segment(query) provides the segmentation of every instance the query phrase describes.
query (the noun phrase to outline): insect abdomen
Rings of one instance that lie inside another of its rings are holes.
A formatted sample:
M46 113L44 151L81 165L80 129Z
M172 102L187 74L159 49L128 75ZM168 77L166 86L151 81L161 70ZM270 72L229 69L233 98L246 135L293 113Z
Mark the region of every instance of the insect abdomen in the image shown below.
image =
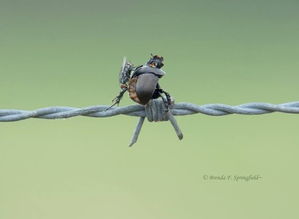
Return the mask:
M142 104L147 104L152 97L157 85L159 78L153 74L149 73L145 73L138 76L137 82L136 85L136 90L137 96Z
M129 96L132 100L136 102L141 104L141 103L138 97L137 98L136 87L137 77L134 77L130 79L129 82L129 89L128 87Z
M147 104L152 97L157 85L159 79L158 77L151 73L146 73L130 79L129 86L129 95L132 100L143 105Z

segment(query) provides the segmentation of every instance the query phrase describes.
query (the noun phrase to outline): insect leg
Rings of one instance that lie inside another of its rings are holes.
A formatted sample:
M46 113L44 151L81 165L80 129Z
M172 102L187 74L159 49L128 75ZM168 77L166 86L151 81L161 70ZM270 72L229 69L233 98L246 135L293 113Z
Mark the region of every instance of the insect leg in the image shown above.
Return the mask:
M171 105L172 103L170 94L162 89L161 88L161 92L165 94L167 101L168 105Z
M119 104L124 94L128 89L128 88L126 87L122 88L122 89L118 95L119 96L117 96L111 101L114 102L111 106L106 109L107 110L113 107L114 106Z
M169 110L169 106L172 104L172 100L171 97L168 92L167 92L160 88L159 84L157 84L157 87L154 93L153 97L154 99L160 97L161 97L163 101L166 108L166 112L167 111ZM165 97L162 95L163 93L165 96ZM165 98L166 96L166 100Z
M165 112L168 112L169 110L169 105L167 99L163 96L161 92L158 92L157 96L158 97L156 98L161 97L162 100L166 109Z

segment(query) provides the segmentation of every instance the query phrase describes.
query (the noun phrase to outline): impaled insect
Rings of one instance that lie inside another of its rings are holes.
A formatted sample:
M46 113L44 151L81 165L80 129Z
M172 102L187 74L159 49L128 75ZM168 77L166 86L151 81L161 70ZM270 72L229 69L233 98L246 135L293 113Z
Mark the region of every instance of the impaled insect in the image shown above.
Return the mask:
M134 67L132 63L128 62L124 56L123 62L119 76L119 81L121 90L118 96L117 96L112 100L113 104L108 109L115 105L119 104L125 92L128 91L131 99L139 104L146 105L151 99L155 99L161 97L166 107L167 112L172 102L171 96L165 91L161 88L158 82L160 78L164 76L165 72L161 68L165 65L163 64L164 58L161 56L151 54L151 58L149 60L146 64Z

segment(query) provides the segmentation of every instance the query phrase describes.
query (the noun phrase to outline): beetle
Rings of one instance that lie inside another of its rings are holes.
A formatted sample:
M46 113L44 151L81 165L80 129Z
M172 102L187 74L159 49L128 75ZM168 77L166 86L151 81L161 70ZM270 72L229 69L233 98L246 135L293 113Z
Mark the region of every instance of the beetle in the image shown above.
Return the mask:
M142 105L146 105L151 99L155 99L161 97L166 107L166 111L168 111L172 101L170 94L162 89L159 84L159 79L166 74L161 68L165 65L163 64L164 58L161 56L151 54L149 61L143 65L138 66L134 67L132 63L128 62L124 56L123 62L119 76L119 81L121 90L117 96L111 101L114 102L108 109L115 105L119 104L125 92L128 91L129 93L129 97L134 101Z

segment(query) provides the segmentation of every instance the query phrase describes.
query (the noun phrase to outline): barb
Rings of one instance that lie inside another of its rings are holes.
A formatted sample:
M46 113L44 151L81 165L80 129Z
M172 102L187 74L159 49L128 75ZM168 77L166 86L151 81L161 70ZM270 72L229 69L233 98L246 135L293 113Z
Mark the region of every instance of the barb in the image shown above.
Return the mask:
M113 107L108 110L105 110L110 106L104 105L99 105L97 106L93 106L82 108L54 106L54 107L43 108L31 111L10 109L0 109L0 122L9 122L22 120L31 118L48 119L57 119L68 118L77 116L100 117L109 117L119 115L124 115L142 117L147 117L144 106L140 105L135 105L119 107ZM280 104L262 103L250 103L234 106L223 104L214 104L198 105L190 103L180 103L174 104L171 110L172 115L179 116L200 113L212 116L222 116L230 114L257 115L275 112L290 113L299 113L299 101L295 102L292 102Z

